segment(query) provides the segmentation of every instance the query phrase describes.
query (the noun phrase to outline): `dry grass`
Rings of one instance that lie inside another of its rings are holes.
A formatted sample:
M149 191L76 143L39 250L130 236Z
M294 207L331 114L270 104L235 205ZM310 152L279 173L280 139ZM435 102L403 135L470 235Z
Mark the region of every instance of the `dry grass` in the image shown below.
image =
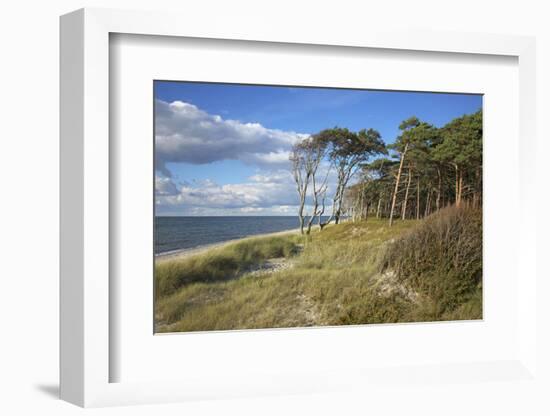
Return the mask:
M479 317L481 308L480 283L476 281L473 291L462 290L451 277L453 269L443 268L438 262L447 263L447 255L455 261L466 257L451 253L452 248L440 249L446 254L418 273L410 276L407 268L396 260L396 251L403 251L405 257L416 260L411 244L419 244L425 236L425 228L438 229L431 219L418 223L414 221L397 222L390 228L385 220L370 220L356 224L350 222L328 227L322 232L315 232L308 238L292 235L251 239L182 260L162 262L156 265L156 331L164 332L217 330L401 322L447 319L473 319ZM284 258L288 265L270 273L253 273L254 268L271 258ZM432 277L441 270L446 270L441 286L421 281L421 276L425 273ZM450 287L460 301L451 307L448 300L439 292ZM450 220L437 219L443 229L454 222ZM480 223L465 229L473 233ZM430 250L419 248L423 256ZM440 230L439 237L446 237L445 231ZM441 308L441 295L446 307ZM469 279L467 289L472 289Z
M205 253L167 261L157 262L155 266L155 291L157 299L166 297L182 287L192 283L199 282L203 283L229 280L241 274L257 263L270 258L290 256L296 252L297 248L294 237L277 237L264 238L251 238L225 246L212 249Z
M453 206L443 209L426 219L422 225L390 246L386 252L382 264L382 270L389 269L395 272L399 282L413 288L425 298L425 303L430 305L422 319L427 320L447 319L457 308L462 307L463 314L469 310L465 305L468 301L473 310L466 315L481 318L482 251L482 214L480 209L466 208L458 208Z

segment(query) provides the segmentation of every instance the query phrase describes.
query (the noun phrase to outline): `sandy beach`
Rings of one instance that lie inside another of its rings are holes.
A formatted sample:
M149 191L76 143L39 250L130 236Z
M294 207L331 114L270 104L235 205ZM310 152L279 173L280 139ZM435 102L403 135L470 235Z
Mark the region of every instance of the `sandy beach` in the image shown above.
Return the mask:
M163 261L179 259L203 253L214 248L220 248L233 243L253 238L270 237L290 234L299 232L299 228L287 230L277 232L251 235L246 237L224 241L222 242L198 246L192 248L172 251L155 255L155 262L163 262Z

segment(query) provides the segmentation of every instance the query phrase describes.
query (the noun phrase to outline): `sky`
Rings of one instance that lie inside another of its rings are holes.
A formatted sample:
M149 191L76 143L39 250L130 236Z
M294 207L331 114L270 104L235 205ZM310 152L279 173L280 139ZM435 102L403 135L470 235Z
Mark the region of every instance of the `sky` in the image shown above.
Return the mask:
M353 131L371 128L378 130L386 144L394 142L399 133L398 125L405 119L413 116L439 127L457 117L477 111L482 107L482 95L291 87L232 84L155 81L155 215L205 216L222 215L297 215L297 192L290 172L289 151L294 143L325 128L345 127Z

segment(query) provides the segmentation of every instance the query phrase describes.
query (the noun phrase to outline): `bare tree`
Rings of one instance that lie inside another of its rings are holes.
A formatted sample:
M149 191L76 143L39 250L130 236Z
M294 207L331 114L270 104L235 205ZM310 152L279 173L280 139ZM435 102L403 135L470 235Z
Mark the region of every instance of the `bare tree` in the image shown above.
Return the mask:
M312 176L312 182L313 210L307 224L307 229L306 233L310 234L314 219L317 217L320 224L321 218L324 213L325 209L325 203L326 195L328 184L328 177L331 169L327 169L326 173L320 183L317 180L316 175L317 171L314 172Z
M328 143L318 136L313 136L307 140L305 144L311 159L311 173L312 187L313 209L311 214L308 220L306 234L310 234L315 217L318 217L320 223L320 221L325 209L325 201L328 184L328 179L330 171L330 167L329 166L322 176L320 182L317 176L319 167L324 159L328 151Z
M321 231L324 225L322 221L322 217L324 214L326 207L326 201L327 187L326 185L320 193L319 192L320 206L317 215L319 227Z
M300 230L301 234L304 234L304 208L311 175L311 170L309 161L307 159L307 154L301 142L294 145L291 151L289 158L291 162L293 177L296 184L296 188L299 195L299 204L298 215L300 226Z
M306 222L304 214L304 209L310 183L313 191L313 210L307 221L307 226L306 233L309 234L315 217L321 215L320 210L324 211L324 196L326 192L329 171L326 172L323 179L320 182L317 177L317 171L327 152L327 146L325 142L316 136L311 136L294 145L289 158L292 164L292 171L297 191L299 195L299 207L298 214L300 225L300 230L303 235ZM320 202L322 197L322 205Z

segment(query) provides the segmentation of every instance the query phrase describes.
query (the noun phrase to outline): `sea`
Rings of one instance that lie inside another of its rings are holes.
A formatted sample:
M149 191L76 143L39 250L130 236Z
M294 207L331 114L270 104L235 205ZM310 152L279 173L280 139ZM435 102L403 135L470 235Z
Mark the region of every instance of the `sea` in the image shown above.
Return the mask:
M174 217L155 216L155 254L164 254L171 252L190 249L198 247L256 235L295 229L299 228L299 221L297 216L214 216L188 217L184 216Z

